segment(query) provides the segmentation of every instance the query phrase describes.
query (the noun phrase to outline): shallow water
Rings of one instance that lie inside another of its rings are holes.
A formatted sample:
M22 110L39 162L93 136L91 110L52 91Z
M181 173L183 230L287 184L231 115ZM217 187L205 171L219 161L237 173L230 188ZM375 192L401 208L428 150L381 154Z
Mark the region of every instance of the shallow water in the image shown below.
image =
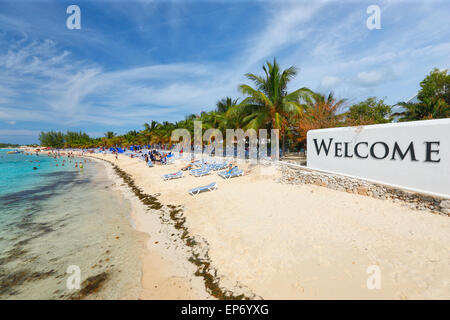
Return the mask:
M122 194L110 178L112 170L97 162L86 162L83 169L75 168L75 160L62 157L56 160L46 156L26 155L22 154L7 155L5 150L0 150L0 299L55 299L102 298L113 299L138 297L140 287L141 267L139 258L145 239L144 235L134 230L130 219L131 203ZM66 272L70 265L79 266L81 274L81 290L67 288L66 283L70 275ZM65 167L61 165L64 158L66 160ZM35 165L38 169L32 170Z

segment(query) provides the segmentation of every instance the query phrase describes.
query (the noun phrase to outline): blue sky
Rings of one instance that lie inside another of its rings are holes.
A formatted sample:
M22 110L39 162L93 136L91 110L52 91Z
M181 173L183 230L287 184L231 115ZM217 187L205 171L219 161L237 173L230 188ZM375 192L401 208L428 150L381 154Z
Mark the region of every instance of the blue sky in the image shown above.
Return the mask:
M0 0L0 142L35 143L40 130L83 130L94 136L101 136L110 129L120 134L131 129L141 129L144 122L182 120L185 115L213 109L217 100L228 95L239 98L238 85L248 82L243 75L248 72L260 73L262 64L275 56L283 68L293 65L299 67L299 74L291 84L290 90L305 86L321 92L334 91L339 98L347 98L350 104L371 96L384 97L391 104L410 98L417 92L421 80L434 68L450 68L450 1L376 1L170 1L48 1ZM81 7L81 30L67 30L66 25L66 9L71 3ZM366 8L373 3L381 8L381 30L368 30Z

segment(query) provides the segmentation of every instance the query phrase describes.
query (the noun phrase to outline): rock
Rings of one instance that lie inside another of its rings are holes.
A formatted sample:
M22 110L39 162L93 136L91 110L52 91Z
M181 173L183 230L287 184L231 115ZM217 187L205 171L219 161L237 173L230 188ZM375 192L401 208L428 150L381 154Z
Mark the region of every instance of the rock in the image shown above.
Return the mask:
M440 210L445 214L450 215L450 209L444 209L446 208Z
M368 188L366 187L357 187L357 190L358 194L363 195L367 195L368 191Z
M444 209L450 209L450 200L442 200L440 203L440 207Z
M331 183L327 186L330 188L336 190L337 189L337 185L333 183Z

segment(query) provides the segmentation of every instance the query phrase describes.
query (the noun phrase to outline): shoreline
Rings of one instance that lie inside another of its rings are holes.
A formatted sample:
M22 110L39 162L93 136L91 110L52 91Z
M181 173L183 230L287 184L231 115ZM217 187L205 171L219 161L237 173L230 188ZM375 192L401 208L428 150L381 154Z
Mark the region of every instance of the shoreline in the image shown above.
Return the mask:
M208 253L208 244L203 240L192 236L185 224L182 205L161 204L158 200L158 195L149 195L136 186L131 176L109 160L85 155L87 157L105 165L105 167L111 170L109 174L110 178L125 197L132 203L131 222L137 231L145 233L147 237L147 245L141 257L143 263L140 299L146 299L149 295L144 292L148 289L148 281L160 282L168 279L163 275L155 275L161 270L148 260L154 260L155 256L162 260L168 257L185 268L189 269L184 280L178 276L179 281L173 282L161 297L150 293L150 298L163 299L191 299L185 297L192 297L192 299L228 299L237 300L258 298L253 294L247 297L243 292L237 295L230 290L220 287L216 269L211 267L211 263ZM171 229L171 236L177 235L178 239L162 236L155 241L151 234L159 233L156 227L150 230L143 227L141 221L146 213L157 216L161 227ZM172 252L158 252L151 244L157 244L164 242L169 246L181 241L181 252L176 253ZM199 287L199 278L205 287ZM145 265L150 265L150 270L145 270ZM194 269L187 267L186 263L192 265ZM196 285L191 284L196 281ZM194 294L190 292L194 289Z
M0 279L1 285L0 296L7 299L94 299L138 299L140 295L141 268L140 254L145 245L145 235L138 232L133 228L129 217L132 207L121 191L116 188L103 164L89 159L83 170L74 170L74 164L61 165L61 159L58 167L53 159L39 159L34 156L19 155L7 162L5 168L13 168L18 181L23 181L20 177L26 177L25 183L16 184L9 183L7 189L2 188L0 244L2 246ZM70 288L66 283L69 266L80 268L80 289ZM30 173L30 167L35 160L40 162L41 167L38 173ZM2 181L7 181L9 175L4 175ZM76 161L83 161L82 157Z
M278 183L275 176L265 175L262 168L250 167L251 173L243 177L225 181L214 175L198 178L188 177L168 182L161 181L161 174L178 171L179 164L149 168L142 161L120 155L117 162L112 155L94 154L86 157L107 161L122 177L135 198L151 208L144 216L137 215L136 229L150 234L147 257L158 254L164 263L151 263L143 256L143 299L162 299L170 297L174 299L242 298L257 299L387 299L450 298L450 291L445 283L450 281L445 262L450 260L445 244L449 241L450 224L447 217L434 215L426 211L419 212L390 201L349 194L313 185L294 186ZM174 276L173 271L148 280L146 276L169 267L178 271L175 277L183 284L194 284L191 290L183 290L173 284L161 292L153 286ZM383 291L365 289L368 274L365 269L371 265L380 265L384 274ZM219 182L219 190L193 197L187 195L187 188L206 184L212 181ZM202 275L189 253L202 255L204 264L210 272ZM149 217L157 214L158 218L149 223ZM409 265L418 265L415 270L408 270ZM158 239L163 239L165 250ZM336 292L335 287L345 288ZM175 296L170 289L177 289ZM155 239L155 233L162 238Z

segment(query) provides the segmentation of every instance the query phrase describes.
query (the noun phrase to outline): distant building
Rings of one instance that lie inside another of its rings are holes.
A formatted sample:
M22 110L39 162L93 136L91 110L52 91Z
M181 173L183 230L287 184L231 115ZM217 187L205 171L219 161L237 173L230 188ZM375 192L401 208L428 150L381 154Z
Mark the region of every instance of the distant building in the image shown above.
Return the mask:
M401 118L404 112L406 112L406 109L403 107L397 104L393 106L392 107L392 112L393 122L398 122L399 118ZM417 103L421 101L418 98L418 94L417 94L405 102L410 103Z

